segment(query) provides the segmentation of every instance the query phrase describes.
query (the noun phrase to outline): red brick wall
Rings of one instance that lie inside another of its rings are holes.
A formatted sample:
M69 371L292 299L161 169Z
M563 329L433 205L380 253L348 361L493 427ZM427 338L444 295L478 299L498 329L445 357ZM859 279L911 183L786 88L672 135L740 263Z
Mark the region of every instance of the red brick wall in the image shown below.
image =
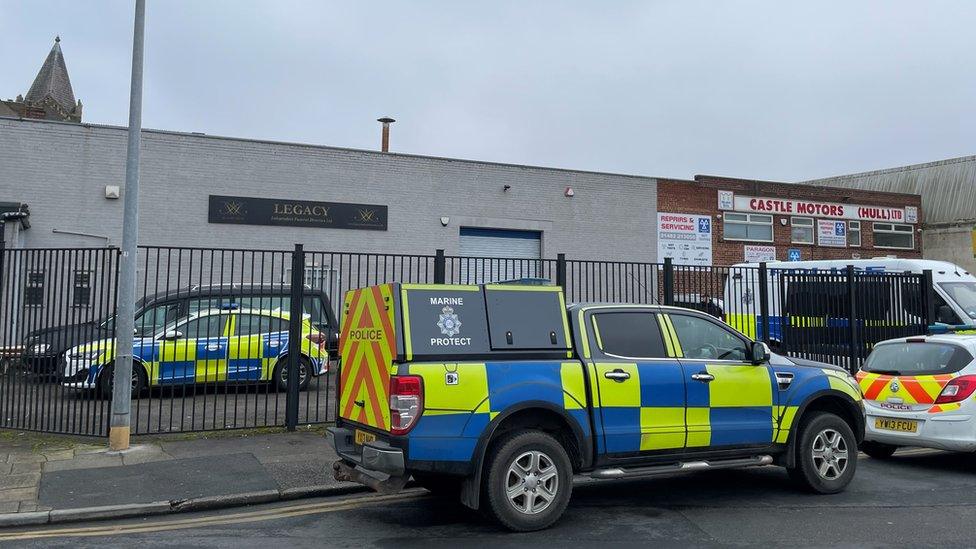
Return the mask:
M895 250L874 248L874 236L871 221L861 221L861 246L842 248L791 243L790 215L774 215L773 233L777 259L786 261L789 248L800 248L802 260L823 259L851 259L854 252L864 259L888 255L911 258L922 258L921 233L917 232L922 223L921 199L919 195L821 187L805 185L704 176L696 176L695 181L658 179L658 212L709 215L713 216L713 263L718 266L744 262L744 245L771 245L763 242L724 241L722 220L715 217L723 212L718 211L718 190L732 191L737 195L792 199L807 199L830 202L893 207L915 206L919 211L919 219L915 230L915 250Z

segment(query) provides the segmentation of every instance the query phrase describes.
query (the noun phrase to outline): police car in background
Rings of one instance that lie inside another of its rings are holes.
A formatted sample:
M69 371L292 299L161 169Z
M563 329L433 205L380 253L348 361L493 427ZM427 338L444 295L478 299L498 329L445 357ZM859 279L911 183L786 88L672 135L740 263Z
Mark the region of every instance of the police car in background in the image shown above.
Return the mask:
M198 311L183 319L172 322L150 336L135 339L133 350L132 395L137 398L146 388L164 385L268 381L279 390L286 390L288 385L287 355L289 347L289 314L276 310L223 308ZM103 339L76 346L66 352L62 375L62 385L69 389L92 390L107 398L112 392L115 339ZM325 344L328 336L315 328L306 315L302 320L298 386L303 391L308 385L311 377L327 373L328 354Z
M875 458L888 458L900 447L923 447L966 452L976 451L976 359L976 334L945 334L894 339L878 343L856 376L863 394L866 413L866 431L862 451Z

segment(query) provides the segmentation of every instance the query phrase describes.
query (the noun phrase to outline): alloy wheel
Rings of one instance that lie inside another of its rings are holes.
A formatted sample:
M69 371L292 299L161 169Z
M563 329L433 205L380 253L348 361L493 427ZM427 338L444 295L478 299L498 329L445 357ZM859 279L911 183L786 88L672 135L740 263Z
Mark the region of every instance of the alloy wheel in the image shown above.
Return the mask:
M836 430L828 428L823 430L814 438L812 450L813 463L820 477L827 480L833 480L843 475L847 467L849 458L849 450L843 436Z
M518 511L525 514L538 514L550 506L556 497L559 488L558 479L558 472L555 464L549 456L543 452L532 450L521 454L511 463L506 476L506 494L511 505Z

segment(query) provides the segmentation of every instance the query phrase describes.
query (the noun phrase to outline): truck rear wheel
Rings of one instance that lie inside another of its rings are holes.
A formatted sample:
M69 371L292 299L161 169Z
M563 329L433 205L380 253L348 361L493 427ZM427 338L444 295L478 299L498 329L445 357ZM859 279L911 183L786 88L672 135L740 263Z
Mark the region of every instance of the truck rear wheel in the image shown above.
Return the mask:
M826 412L816 412L804 418L799 430L795 448L795 466L787 469L791 478L801 486L815 493L826 494L837 493L845 489L853 477L857 463L858 451L856 439L850 426L841 418L834 414Z
M565 449L555 438L541 431L529 430L512 433L497 442L488 456L484 488L488 501L488 511L495 520L510 530L523 532L543 529L553 524L561 516L568 504L572 490L572 465Z

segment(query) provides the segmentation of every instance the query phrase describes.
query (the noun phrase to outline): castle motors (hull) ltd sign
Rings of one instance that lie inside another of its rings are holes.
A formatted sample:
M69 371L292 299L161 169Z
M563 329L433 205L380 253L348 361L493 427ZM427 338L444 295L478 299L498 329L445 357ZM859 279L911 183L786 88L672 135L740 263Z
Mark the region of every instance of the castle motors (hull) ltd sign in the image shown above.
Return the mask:
M811 200L798 200L779 198L756 197L735 195L732 201L734 211L758 213L840 219L874 221L884 221L902 223L917 223L917 209L913 207L902 208L826 202Z
M210 195L208 221L214 223L278 226L288 226L387 231L387 205L377 205L263 198Z

